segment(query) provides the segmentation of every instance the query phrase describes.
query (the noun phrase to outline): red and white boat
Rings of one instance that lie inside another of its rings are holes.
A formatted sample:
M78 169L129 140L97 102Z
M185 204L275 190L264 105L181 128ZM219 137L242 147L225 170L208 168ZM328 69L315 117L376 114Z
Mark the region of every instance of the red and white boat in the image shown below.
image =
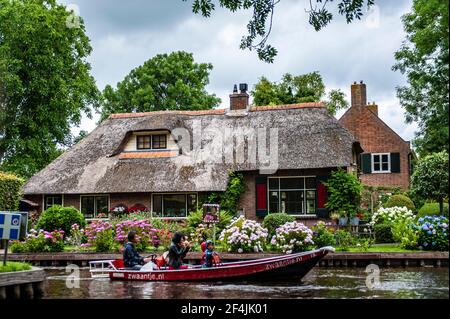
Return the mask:
M248 279L262 279L267 278L271 279L281 276L297 276L301 278L305 275L329 252L334 252L334 247L324 247L316 250L246 261L228 262L209 268L203 268L199 265L193 266L187 269L171 270L163 267L149 271L137 270L130 270L123 267L123 260L114 260L90 261L90 270L92 277L108 277L112 280L164 281L196 281L219 280Z

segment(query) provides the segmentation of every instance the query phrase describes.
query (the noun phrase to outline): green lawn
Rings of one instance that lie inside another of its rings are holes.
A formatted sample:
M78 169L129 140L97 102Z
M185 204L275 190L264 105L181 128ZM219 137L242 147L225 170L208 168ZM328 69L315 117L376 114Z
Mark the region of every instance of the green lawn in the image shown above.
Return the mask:
M13 272L18 271L31 270L31 265L26 263L14 262L7 262L5 267L3 264L3 262L0 262L0 273L5 272Z
M411 250L403 249L397 244L381 244L383 245L378 245L369 247L368 250L364 251L361 247L350 247L347 252L424 252L421 250ZM340 251L338 246L336 251Z

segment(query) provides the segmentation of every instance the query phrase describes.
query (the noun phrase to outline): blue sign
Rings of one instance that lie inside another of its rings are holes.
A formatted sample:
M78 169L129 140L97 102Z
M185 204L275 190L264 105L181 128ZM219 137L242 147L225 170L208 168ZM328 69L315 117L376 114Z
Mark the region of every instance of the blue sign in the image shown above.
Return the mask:
M0 239L13 240L17 240L19 239L21 223L21 214L0 212Z

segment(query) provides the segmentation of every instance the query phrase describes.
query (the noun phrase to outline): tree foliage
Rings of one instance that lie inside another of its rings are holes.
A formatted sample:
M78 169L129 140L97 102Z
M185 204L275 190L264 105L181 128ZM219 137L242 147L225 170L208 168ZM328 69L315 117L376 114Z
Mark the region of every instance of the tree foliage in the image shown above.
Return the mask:
M9 210L13 211L18 209L20 200L22 193L21 189L24 182L23 178L20 178L13 174L0 172L0 210Z
M442 151L442 152L431 154L420 160L417 165L411 177L411 192L417 196L437 201L440 205L440 213L443 214L443 202L444 198L448 197L449 191L449 156L447 151Z
M244 181L244 177L242 173L232 172L229 175L228 183L225 192L216 192L209 194L208 201L212 203L220 203L220 209L233 214L237 213L239 202L241 195L245 192L246 188Z
M94 80L90 75L90 67L85 58L92 52L82 19L75 28L66 22L73 16L63 5L57 4L56 0L0 0L0 167L4 170L14 172L24 177L29 177L47 165L61 153L59 148L70 144L71 138L70 125L79 125L83 112L90 116L90 106L96 101L98 92Z
M333 212L338 212L345 216L353 216L357 213L360 203L362 187L361 183L355 175L347 172L341 168L331 172L331 176L325 184L329 195L326 205L326 208Z
M254 104L258 106L265 105L274 105L298 103L311 102L320 102L325 96L325 87L321 75L317 72L312 72L301 75L295 76L288 73L284 74L280 82L272 82L263 76L255 86L253 91L251 92ZM345 94L340 90L331 90L324 101L331 115L335 115L337 110L348 107L348 103L345 99Z
M210 17L216 7L216 3L234 13L239 10L252 10L253 14L247 25L247 30L248 34L242 37L240 47L241 49L256 50L260 60L267 62L272 63L277 53L277 49L267 42L272 29L272 24L275 7L281 0L220 0L216 1L212 0L192 0L192 9L194 13L201 14L205 17ZM369 8L374 4L374 0L343 0L337 1L309 0L309 10L306 10L309 15L309 22L317 32L331 22L333 15L327 7L329 3L337 4L338 13L346 18L347 23L350 23L356 19L361 19L364 7Z
M402 18L407 36L399 51L395 53L396 63L392 69L399 71L407 76L408 84L398 88L397 94L406 112L406 122L418 121L419 129L414 142L418 152L422 156L434 152L448 150L449 140L449 45L449 2L440 0L414 0L411 13L407 14Z
M141 112L163 110L194 110L211 109L219 105L220 99L213 94L208 94L205 88L209 81L209 73L213 68L211 64L194 62L193 54L181 51L165 54L158 54L130 72L122 81L118 83L116 89L108 85L104 88L101 115L102 121L112 113Z

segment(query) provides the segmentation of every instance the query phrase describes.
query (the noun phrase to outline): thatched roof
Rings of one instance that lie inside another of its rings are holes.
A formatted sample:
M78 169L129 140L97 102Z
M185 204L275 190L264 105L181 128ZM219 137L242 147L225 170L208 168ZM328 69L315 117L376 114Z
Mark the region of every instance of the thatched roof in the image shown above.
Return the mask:
M226 189L228 173L232 170L257 170L261 168L261 161L248 160L249 147L244 141L244 161L232 162L225 160L220 152L207 153L215 163L209 164L204 162L190 161L191 157L182 155L169 157L151 158L120 158L123 146L133 131L168 129L171 133L182 127L192 135L193 129L199 122L202 128L219 135L227 129L239 129L250 130L271 128L278 129L278 169L301 169L349 166L352 162L352 148L356 142L353 136L334 119L321 104L315 103L308 104L280 106L274 108L260 107L251 109L247 112L228 112L224 110L196 111L171 111L112 115L80 142L67 151L28 181L23 189L25 194L75 194L98 193L139 192L215 191L221 191ZM202 151L195 140L190 143L192 153ZM204 148L212 137L201 136L201 144ZM233 150L242 156L242 149L235 145ZM219 147L233 145L229 142L218 142ZM257 152L262 148L258 144Z

